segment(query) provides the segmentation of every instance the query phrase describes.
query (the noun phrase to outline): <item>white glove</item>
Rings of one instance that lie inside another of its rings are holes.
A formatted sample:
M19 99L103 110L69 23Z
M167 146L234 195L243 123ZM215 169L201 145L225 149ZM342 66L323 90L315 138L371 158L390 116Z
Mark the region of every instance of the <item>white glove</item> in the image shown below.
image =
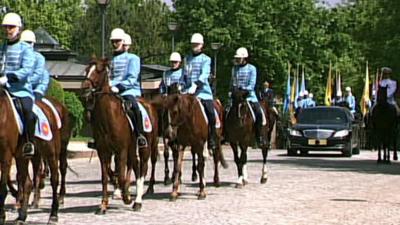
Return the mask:
M113 86L112 85L111 90L113 93L119 93L119 89L117 87Z
M192 83L191 87L189 88L187 92L189 93L187 94L194 94L196 92L197 86L196 84Z
M2 76L1 78L0 76L0 85L2 86L7 85L5 84L9 81L8 80L6 76Z

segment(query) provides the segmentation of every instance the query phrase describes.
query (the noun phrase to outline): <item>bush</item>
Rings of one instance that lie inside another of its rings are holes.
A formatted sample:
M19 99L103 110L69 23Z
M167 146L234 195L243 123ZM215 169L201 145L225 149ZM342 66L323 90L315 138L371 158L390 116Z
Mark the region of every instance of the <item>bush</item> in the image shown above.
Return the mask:
M77 132L78 132L82 129L83 125L84 117L84 109L83 105L76 94L72 92L66 91L64 93L64 103L68 109L70 113L73 118L74 124L73 130Z
M60 83L54 79L52 78L51 77L50 82L47 92L46 96L51 96L55 98L60 101L60 102L64 104L64 91Z

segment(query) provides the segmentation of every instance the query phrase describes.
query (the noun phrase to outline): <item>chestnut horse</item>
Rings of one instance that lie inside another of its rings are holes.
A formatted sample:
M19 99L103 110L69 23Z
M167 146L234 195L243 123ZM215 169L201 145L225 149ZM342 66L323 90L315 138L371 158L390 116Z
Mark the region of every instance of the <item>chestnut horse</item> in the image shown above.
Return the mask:
M137 147L136 138L131 129L120 97L112 92L109 83L109 61L106 59L99 60L95 59L86 67L86 79L81 86L85 100L86 108L91 109L91 115L90 120L97 149L98 156L101 162L102 182L102 191L103 195L100 207L96 213L99 214L105 214L108 207L108 198L107 187L112 155L115 155L117 164L115 165L118 176L118 182L122 189L122 198L125 204L131 204L129 189L130 183L130 176L133 168L136 179L136 198L132 208L138 212L142 206L142 200L145 176L148 168L148 161L151 155L152 169L152 175L149 186L148 192L153 192L155 164L157 159L158 129L157 125L158 123L156 112L154 108L143 100L139 100L148 111L153 129L151 133L146 133L146 137L148 141L148 147L139 149Z
M232 105L226 116L225 123L225 140L229 142L233 151L235 164L236 164L238 172L238 179L236 187L240 188L248 183L247 165L247 150L248 146L253 146L255 139L255 124L248 104L246 99L248 95L248 92L244 90L234 90L231 95L232 101ZM261 183L266 183L268 178L267 160L269 144L265 146L257 146L262 148L263 162L263 166L261 179ZM265 114L267 122L266 126L263 126L261 133L266 138L268 138L269 121L269 117L266 105L265 101L260 101L261 107ZM241 149L240 158L239 156L238 145Z
M398 159L396 147L397 129L397 125L398 119L396 109L395 107L387 102L387 87L379 87L377 95L377 104L373 107L371 116L370 120L371 124L372 133L374 137L374 144L378 151L378 158L377 162L380 163L382 162L381 155L381 148L383 151L383 163L390 163L390 150L392 149L394 152L393 159L396 160Z
M208 137L208 125L204 117L199 101L195 96L185 94L181 95L177 94L172 94L161 100L157 99L153 101L154 105L162 107L169 111L170 119L170 124L173 132L173 137L176 141L178 148L173 150L174 157L173 186L173 190L171 194L171 200L173 201L177 200L180 183L180 175L182 174L182 170L184 150L186 146L191 146L192 151L197 154L198 160L197 169L199 176L199 184L200 190L198 194L198 199L204 199L206 196L205 188L206 184L204 171L205 167L205 159L204 154L208 152L203 150ZM223 157L221 145L222 128L223 108L219 101L215 101L214 105L219 115L221 123L221 128L217 129L217 148L214 154L214 182L218 187L219 183L218 165L220 161L225 168L226 164Z

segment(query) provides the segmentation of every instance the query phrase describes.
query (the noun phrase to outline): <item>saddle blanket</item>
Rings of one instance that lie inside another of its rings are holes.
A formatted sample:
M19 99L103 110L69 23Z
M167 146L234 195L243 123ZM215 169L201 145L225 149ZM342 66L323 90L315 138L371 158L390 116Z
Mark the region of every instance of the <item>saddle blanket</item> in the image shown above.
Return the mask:
M46 98L42 98L42 102L49 106L49 107L53 113L56 119L57 128L60 129L62 126L62 124L60 116L54 105L47 99Z
M35 137L39 138L46 141L50 141L53 137L48 119L47 118L41 109L35 104L34 104L32 109L33 113L37 116L37 120L35 128ZM16 107L12 98L9 94L10 93L6 92L12 108L13 109L14 117L16 121L17 127L18 125L19 134L22 135L24 130L22 119L20 115L17 111Z
M143 105L139 102L138 101L138 105L141 112L142 118L142 120L144 132L149 133L152 131L152 126L150 118L147 111ZM133 132L134 128L134 127L132 122L127 113L126 115L132 130Z
M247 103L250 110L254 123L256 120L255 114L252 107L251 106L250 102L248 100ZM261 110L262 114L262 125L265 126L266 124L266 118L264 110L263 109Z
M221 123L218 113L214 107L215 121L216 119L215 127L217 128L221 128ZM200 99L198 98L196 98L200 106L202 113L207 124L208 124L208 119L206 114L205 111L203 104L202 104Z

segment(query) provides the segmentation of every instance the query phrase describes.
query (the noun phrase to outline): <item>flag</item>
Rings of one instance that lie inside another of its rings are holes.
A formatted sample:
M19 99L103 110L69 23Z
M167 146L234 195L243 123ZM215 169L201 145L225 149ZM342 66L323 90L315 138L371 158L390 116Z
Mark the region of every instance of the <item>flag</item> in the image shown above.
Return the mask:
M300 92L299 87L299 64L297 64L296 75L295 73L296 79L295 78L296 82L296 87L295 91L294 104L295 108L298 108L299 107L298 104L297 100L299 97Z
M291 66L289 62L288 64L287 79L286 92L284 102L283 108L283 112L286 113L289 109L289 108L291 101L291 92L290 75L290 70Z
M290 101L291 103L289 109L291 123L294 124L296 123L296 119L294 115L295 115L295 105L297 93L296 87L296 83L298 84L296 75L294 76L291 89L291 94Z
M303 94L306 89L305 84L305 78L304 69L304 65L302 65L302 77L300 89L300 93L303 92Z
M325 105L327 106L331 106L332 96L332 66L330 61L329 68L328 76L327 80L325 94Z
M368 62L366 62L366 67L365 82L364 86L363 93L360 103L362 115L365 116L365 115L368 111L368 107L370 102L369 93L369 75L368 66Z
M336 85L335 83L336 91L336 96L343 96L343 94L341 88L341 77L340 70L336 76Z

